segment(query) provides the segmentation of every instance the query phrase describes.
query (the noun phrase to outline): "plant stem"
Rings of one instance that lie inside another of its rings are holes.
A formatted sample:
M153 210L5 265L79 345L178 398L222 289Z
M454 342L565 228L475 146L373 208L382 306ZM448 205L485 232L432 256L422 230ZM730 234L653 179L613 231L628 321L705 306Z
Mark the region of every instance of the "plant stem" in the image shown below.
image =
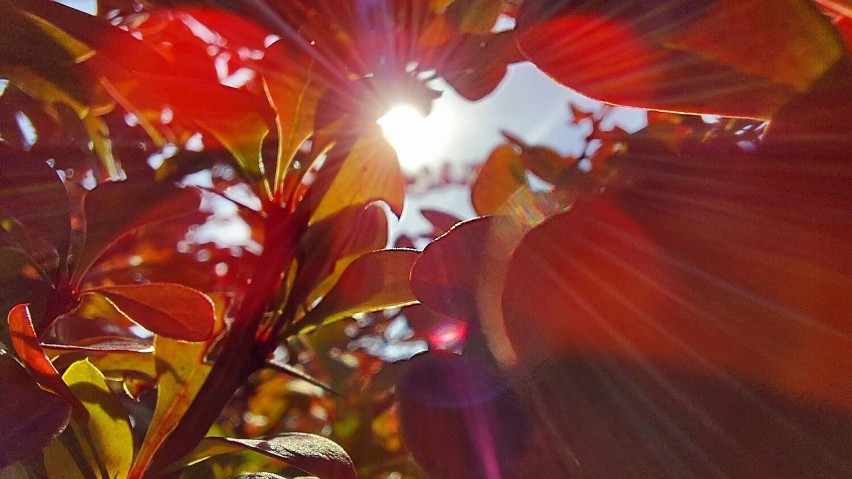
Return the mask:
M263 343L257 343L256 334L263 317L281 282L282 272L286 271L293 259L296 246L307 224L307 211L298 210L292 214L275 206L267 216L264 248L247 292L240 305L230 332L224 341L221 353L217 359L207 379L179 424L156 453L146 476L150 476L188 454L206 434L236 390L243 384L253 372L263 367L266 359L275 347L275 335Z

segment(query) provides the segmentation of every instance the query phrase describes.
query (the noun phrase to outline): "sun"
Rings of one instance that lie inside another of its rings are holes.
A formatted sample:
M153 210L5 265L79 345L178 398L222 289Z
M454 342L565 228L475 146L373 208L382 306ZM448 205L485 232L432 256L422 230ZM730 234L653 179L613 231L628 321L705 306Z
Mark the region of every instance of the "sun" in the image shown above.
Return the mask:
M385 136L396 152L403 171L414 173L430 163L436 163L444 159L441 156L452 126L451 117L442 109L434 108L431 114L425 117L416 109L410 105L401 103L394 106L376 122L382 127Z

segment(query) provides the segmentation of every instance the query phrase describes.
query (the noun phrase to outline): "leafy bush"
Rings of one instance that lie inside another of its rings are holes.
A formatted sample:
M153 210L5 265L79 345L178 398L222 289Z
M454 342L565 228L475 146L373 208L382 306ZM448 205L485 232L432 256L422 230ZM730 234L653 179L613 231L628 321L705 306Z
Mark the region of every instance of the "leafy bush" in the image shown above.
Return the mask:
M333 478L424 474L406 460L396 431L421 468L431 477L842 477L852 474L852 369L850 217L852 74L849 51L851 6L844 0L597 0L591 1L365 0L228 2L102 0L94 17L47 0L0 1L0 76L7 82L0 100L0 300L7 322L0 327L0 475L14 477L230 477L263 469ZM470 101L488 96L517 61L530 61L557 81L603 101L652 109L646 128L634 133L604 126L609 107L589 113L572 106L572 122L591 131L581 157L567 157L510 135L483 163L470 189L478 218L463 222L437 212L425 213L442 235L423 249L388 248L388 214L401 214L407 182L374 120L403 98L427 113L438 94L425 83L437 75ZM447 317L469 335L457 352L433 351L381 369L381 360L365 357L356 376L326 361L345 318L382 311L407 316L421 332ZM292 431L310 421L285 420L287 408L341 412L329 423L337 443L320 434ZM279 404L295 386L278 374L298 378L308 404ZM250 423L255 411L278 417L275 426ZM491 29L501 15L515 27L498 32ZM317 360L301 365L300 352ZM708 121L694 114L725 115Z

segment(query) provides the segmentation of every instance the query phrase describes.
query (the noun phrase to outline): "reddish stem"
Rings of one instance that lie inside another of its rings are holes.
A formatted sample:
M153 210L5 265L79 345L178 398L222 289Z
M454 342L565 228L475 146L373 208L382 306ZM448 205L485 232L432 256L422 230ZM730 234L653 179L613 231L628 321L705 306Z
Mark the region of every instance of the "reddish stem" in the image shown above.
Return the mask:
M231 330L224 341L221 352L200 391L177 427L168 437L153 458L148 476L185 456L202 440L236 390L245 382L252 373L262 367L266 359L275 347L275 335L263 343L258 343L256 336L261 321L280 284L282 275L293 259L296 245L307 223L307 213L299 210L293 215L281 208L275 207L268 215L264 248L246 294L240 306Z

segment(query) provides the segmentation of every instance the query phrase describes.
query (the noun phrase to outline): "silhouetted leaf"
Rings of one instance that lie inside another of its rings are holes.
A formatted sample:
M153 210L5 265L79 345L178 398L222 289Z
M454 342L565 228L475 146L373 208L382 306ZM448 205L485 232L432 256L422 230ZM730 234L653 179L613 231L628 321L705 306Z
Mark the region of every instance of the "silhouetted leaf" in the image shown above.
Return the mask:
M56 172L41 159L29 153L12 148L4 143L0 143L0 212L16 219L52 244L61 256L68 255L70 236L70 216L69 203L65 188Z
M0 427L3 432L0 436L0 469L20 460L33 456L65 429L70 415L70 406L65 400L38 387L27 372L8 353L0 353L0 381L3 386L0 390Z
M127 477L133 456L133 443L127 413L116 395L112 393L101 372L85 359L71 365L63 375L63 379L74 394L82 403L88 413L85 417L75 417L71 424L78 441L91 444L93 457L85 457L92 471L103 472L109 477Z
M810 89L821 76L845 54L843 45L828 21L808 0L751 0L734 3L718 0L695 3L689 0L663 1L597 0L580 4L570 1L531 0L524 2L517 19L518 40L521 50L541 69L559 81L588 95L612 103L657 109L761 118L767 118L796 93ZM721 29L727 32L722 39L718 34Z
M238 439L222 437L207 437L199 445L183 462L193 464L214 456L235 452L249 450L271 457L323 479L358 479L354 466L348 454L338 445L325 437L303 433L287 433L269 440Z
M212 367L204 362L204 356L208 347L203 343L188 343L163 337L157 335L154 346L158 382L157 403L145 438L133 464L130 477L141 477L148 468L154 455L166 439L178 425L202 386Z
M412 266L419 255L418 251L389 249L372 252L358 258L348 266L332 289L325 296L322 301L307 313L297 325L301 329L317 327L358 313L375 311L387 308L412 304L417 301L411 291L409 276Z
M83 291L82 294L96 294L105 297L122 313L132 321L159 335L187 341L204 341L212 337L215 321L213 302L205 295L199 291L182 285L170 283L151 283L139 285L125 285L101 287Z

